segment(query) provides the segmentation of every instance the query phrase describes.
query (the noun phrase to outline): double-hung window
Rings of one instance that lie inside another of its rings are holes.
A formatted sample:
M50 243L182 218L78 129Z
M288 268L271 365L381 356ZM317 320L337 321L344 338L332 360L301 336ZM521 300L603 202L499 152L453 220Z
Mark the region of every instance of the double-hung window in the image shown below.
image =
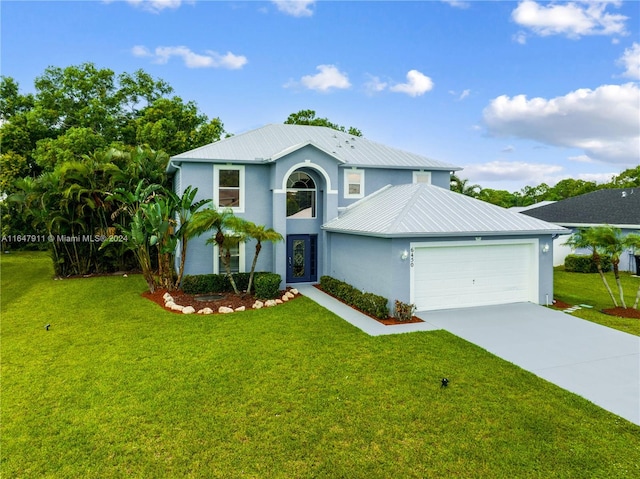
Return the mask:
M229 261L231 273L245 272L245 243L239 243L229 248L230 257ZM220 256L220 251L218 246L214 244L214 274L226 274L226 269L222 259Z
M357 169L344 169L344 197L348 199L363 198L364 196L364 179L365 171Z
M244 166L236 165L214 165L214 201L216 206L220 208L230 208L236 212L244 212L244 196L245 192L244 181Z

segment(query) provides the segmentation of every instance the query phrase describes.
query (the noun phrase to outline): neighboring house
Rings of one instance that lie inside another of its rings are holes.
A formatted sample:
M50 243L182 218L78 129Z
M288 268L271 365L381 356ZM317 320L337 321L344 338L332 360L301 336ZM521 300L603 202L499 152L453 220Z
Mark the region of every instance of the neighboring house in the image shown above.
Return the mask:
M568 229L566 234L559 235L553 239L553 263L554 267L564 265L565 258L569 255L574 253L574 250L569 246L564 243L571 237L572 230ZM522 213L522 212L555 203L555 201L544 200L531 205L523 207L513 207L509 208L510 211Z
M449 191L450 177L459 167L393 148L328 128L298 125L273 124L171 157L167 170L173 176L175 192L180 193L189 185L198 188L198 198L213 198L216 207L229 207L239 216L274 229L283 235L286 241L263 247L257 270L275 271L289 284L318 281L321 275L331 275L363 290L388 297L391 307L395 300L414 303L422 310L524 301L551 302L553 293L552 237L566 231L555 225L531 218ZM191 239L185 267L185 274L222 273L216 247L205 244L206 237ZM253 256L253 244L246 244L233 251L234 270L247 271Z
M525 215L554 223L570 229L572 233L581 228L606 225L610 225L621 229L623 235L633 232L640 233L640 188L619 188L617 189L604 189L521 211ZM620 270L636 272L636 264L633 251L627 250L620 256ZM567 235L556 240L564 242L568 239ZM589 254L586 250L582 251L578 250L577 254Z

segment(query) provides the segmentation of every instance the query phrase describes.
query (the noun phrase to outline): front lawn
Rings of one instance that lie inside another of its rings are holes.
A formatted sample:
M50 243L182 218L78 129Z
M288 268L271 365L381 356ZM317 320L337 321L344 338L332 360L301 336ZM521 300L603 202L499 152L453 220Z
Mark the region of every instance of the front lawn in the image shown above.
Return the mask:
M640 336L640 320L636 319L615 317L601 312L601 310L615 307L598 273L591 274L566 272L562 266L554 269L554 297L571 305L587 304L594 308L585 308L575 311L572 315L632 334ZM625 296L625 301L628 308L632 306L640 283L640 279L626 272L621 272L621 282ZM619 296L613 272L605 273L606 278L619 304Z
M1 473L6 478L438 478L631 478L640 477L640 428L444 331L370 337L306 298L259 311L207 316L173 314L140 296L146 287L142 277L106 277L53 281L47 255L35 253L13 253L1 257L2 413ZM446 375L451 381L448 388L440 388L440 379Z

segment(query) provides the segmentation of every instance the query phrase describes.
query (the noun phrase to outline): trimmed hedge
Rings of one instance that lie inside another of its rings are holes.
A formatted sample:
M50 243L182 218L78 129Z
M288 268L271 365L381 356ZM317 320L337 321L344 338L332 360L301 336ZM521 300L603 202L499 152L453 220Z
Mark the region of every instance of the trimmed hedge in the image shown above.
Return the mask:
M388 300L381 296L372 293L362 292L356 288L344 282L328 276L322 276L320 279L320 286L323 290L350 305L357 308L366 313L381 319L386 319L389 317Z
M583 273L596 273L598 272L596 264L595 264L591 255L568 255L565 259L564 265L565 267L565 271ZM612 264L610 256L606 255L601 255L601 264L603 272L609 272L612 268Z
M188 275L184 276L181 286L182 290L188 294L197 294L212 293L229 292L233 291L230 281L226 274L205 274L201 275ZM239 291L246 291L248 285L250 273L233 273L233 277L235 281ZM254 276L254 284L257 284L258 277L271 273L260 272L256 272Z
M271 273L263 273L255 278L255 296L261 299L274 299L280 295L280 291L279 287L281 282L281 277L279 274Z

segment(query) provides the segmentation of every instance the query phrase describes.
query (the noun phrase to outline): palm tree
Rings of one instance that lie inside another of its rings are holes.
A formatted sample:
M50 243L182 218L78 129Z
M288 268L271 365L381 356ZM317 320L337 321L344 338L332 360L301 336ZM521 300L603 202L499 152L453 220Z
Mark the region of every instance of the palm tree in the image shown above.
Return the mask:
M263 225L257 225L249 221L243 220L243 222L240 226L248 238L254 239L256 242L254 255L251 268L247 290L247 294L250 293L253 282L258 257L262 248L262 242L270 241L275 242L283 240L283 236L271 228L267 228Z
M579 230L572 234L565 244L575 249L584 248L589 248L592 252L592 257L593 261L596 265L599 274L607 291L608 292L615 307L619 306L602 270L601 257L599 253L600 248L599 243L600 240L594 232L592 228L580 228Z
M124 213L124 217L119 225L121 230L127 238L126 245L128 249L133 251L140 266L151 293L155 291L156 285L152 267L150 249L153 245L151 243L151 232L153 227L150 223L144 209L153 199L164 191L161 185L153 184L145 186L145 182L141 179L133 192L123 188L116 188L114 192L107 197L108 201L114 200L121 204L112 214L112 220ZM101 249L112 243L109 239L101 245ZM149 206L146 213L152 211ZM156 230L160 228L158 223Z
M480 185L474 184L468 184L469 180L467 179L462 179L455 174L451 175L450 184L450 190L467 196L473 197L477 197L481 189Z
M199 236L209 231L214 230L216 235L207 240L207 244L213 243L217 245L220 258L224 266L233 289L236 294L240 294L230 269L230 249L239 243L241 239L239 236L240 231L234 231L232 225L234 216L232 209L226 208L221 210L208 208L194 213L191 218L190 223L186 229L186 234L190 237Z
M175 197L176 205L176 212L178 224L178 228L175 234L180 244L180 262L176 282L176 286L180 285L183 276L187 250L187 243L190 238L189 231L189 227L192 216L202 207L213 201L209 199L195 201L195 197L197 193L198 189L188 185L181 197Z
M614 275L617 286L622 307L626 309L622 284L621 284L619 271L620 255L624 252L625 248L621 234L621 229L606 225L591 228L591 234L594 238L596 246L611 257Z
M631 233L626 236L623 241L624 246L632 249L636 253L640 253L640 234L635 233ZM633 305L633 309L637 309L640 301L640 284L639 286L636 295L635 301Z

